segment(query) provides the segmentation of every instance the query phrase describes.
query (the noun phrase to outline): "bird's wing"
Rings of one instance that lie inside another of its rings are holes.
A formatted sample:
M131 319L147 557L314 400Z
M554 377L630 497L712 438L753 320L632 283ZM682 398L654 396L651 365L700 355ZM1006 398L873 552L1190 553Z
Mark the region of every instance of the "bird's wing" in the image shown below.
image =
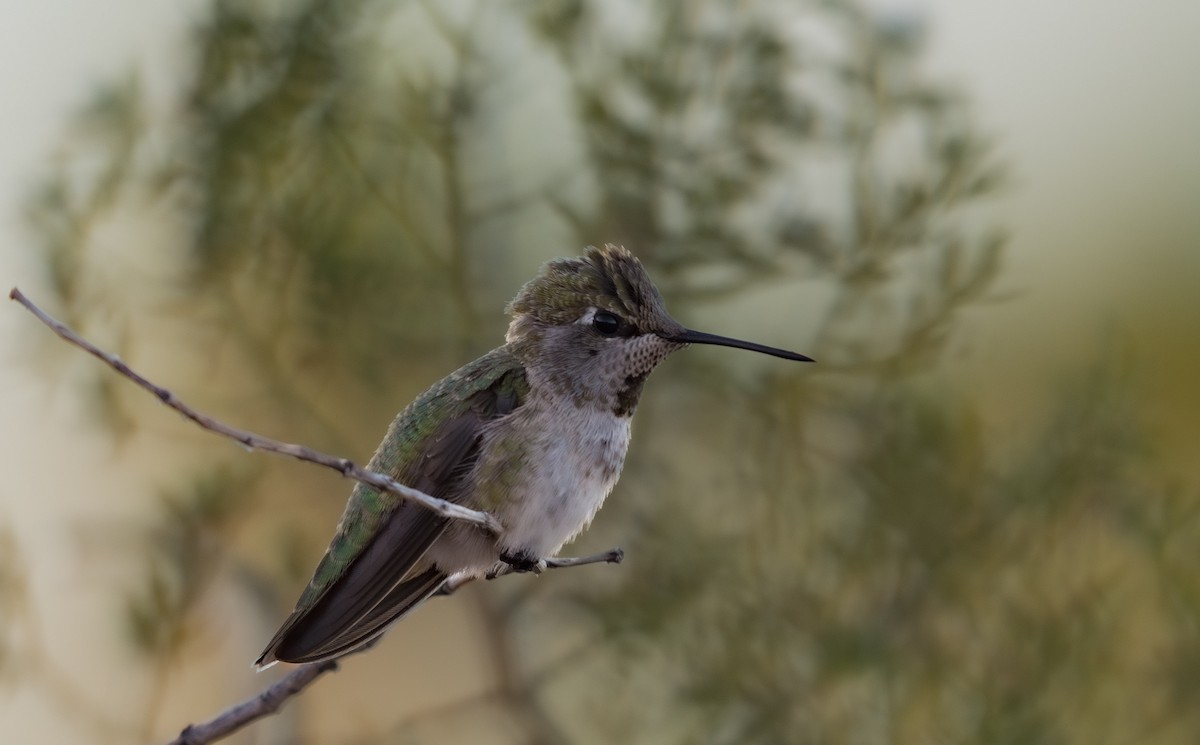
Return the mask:
M256 662L261 668L276 661L307 662L336 657L366 643L439 587L445 577L433 567L419 567L422 556L449 524L446 518L394 495L357 484L332 542L296 607ZM496 359L496 351L458 371L425 393L396 418L383 444L370 463L371 469L390 473L400 481L431 495L456 502L463 496L464 482L477 457L484 423L515 411L528 392L523 367L509 358ZM463 388L474 393L463 396Z
M289 662L303 663L334 659L367 647L387 630L390 625L405 615L440 588L447 578L446 574L435 567L430 568L405 579L395 586L371 609L344 628L320 638L315 631L306 633L305 638L289 639L276 650L277 659ZM306 642L310 646L302 647Z

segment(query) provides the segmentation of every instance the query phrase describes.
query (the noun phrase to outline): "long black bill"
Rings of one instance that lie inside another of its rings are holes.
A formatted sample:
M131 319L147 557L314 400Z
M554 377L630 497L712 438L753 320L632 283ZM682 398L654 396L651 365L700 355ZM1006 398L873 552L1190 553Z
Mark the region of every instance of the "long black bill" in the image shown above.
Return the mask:
M813 359L805 355L752 342L691 330L686 330L681 333L672 335L660 334L662 338L671 341L684 343L718 345L754 351L782 358L796 361L813 362Z

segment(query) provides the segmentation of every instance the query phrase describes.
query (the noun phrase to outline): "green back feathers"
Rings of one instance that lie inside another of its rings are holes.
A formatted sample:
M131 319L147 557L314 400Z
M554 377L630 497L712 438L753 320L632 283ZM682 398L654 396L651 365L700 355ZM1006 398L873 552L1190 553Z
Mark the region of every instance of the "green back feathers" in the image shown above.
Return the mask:
M501 347L466 365L433 386L397 415L381 445L368 464L368 469L389 475L406 485L423 488L434 496L445 498L452 497L419 482L425 456L444 423L454 419L468 409L501 400L507 408L517 407L529 392L524 367ZM363 551L395 508L403 502L402 497L359 483L354 488L330 546L297 604L298 609L315 603L329 586L338 579ZM491 418L493 411L478 411L483 419ZM472 396L471 391L489 395Z

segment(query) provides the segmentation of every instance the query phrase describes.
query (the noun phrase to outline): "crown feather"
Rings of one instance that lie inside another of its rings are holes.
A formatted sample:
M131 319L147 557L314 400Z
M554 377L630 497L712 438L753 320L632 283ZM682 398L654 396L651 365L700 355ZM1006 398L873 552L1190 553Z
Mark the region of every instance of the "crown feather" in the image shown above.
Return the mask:
M542 323L556 325L576 322L588 308L603 309L617 314L640 327L652 328L668 318L661 295L650 279L640 261L623 246L608 244L602 247L589 246L582 257L556 259L546 263L537 277L525 284L506 309L514 316L530 315Z

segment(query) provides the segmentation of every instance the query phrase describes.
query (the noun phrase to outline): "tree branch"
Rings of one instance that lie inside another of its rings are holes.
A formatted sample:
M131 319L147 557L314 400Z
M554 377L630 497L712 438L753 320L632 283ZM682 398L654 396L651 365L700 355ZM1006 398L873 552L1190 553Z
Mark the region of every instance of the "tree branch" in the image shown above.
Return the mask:
M230 735L253 721L274 713L290 698L300 693L324 673L335 671L338 667L337 659L300 665L289 674L249 700L231 707L205 723L185 727L177 738L167 745L207 745ZM598 563L621 563L625 554L619 547L602 553L583 557L552 557L544 560L547 569L567 568ZM432 596L447 596L477 578L472 575L458 575L446 581ZM504 564L494 576L501 576L514 572L511 568ZM356 651L361 652L373 647L373 643Z
M8 296L22 305L60 337L92 355L155 396L166 405L206 430L230 438L249 448L271 452L329 467L347 477L416 502L448 518L463 520L496 532L502 530L499 522L488 513L468 509L405 486L387 476L360 468L347 459L334 457L300 445L285 443L232 427L201 413L184 403L168 390L146 379L117 357L100 349L42 310L14 286ZM319 677L338 668L338 660L301 664L286 676L252 698L226 710L207 722L185 727L169 745L204 745L224 738L252 722L275 712L289 699L303 691ZM548 557L539 563L547 569L566 568L598 563L621 563L624 556L622 549L616 548L602 553L583 557ZM434 595L448 595L477 578L472 575L458 575L448 580ZM515 569L502 563L488 575L489 579L513 573Z
M590 564L605 563L620 564L624 557L624 551L620 548L615 548L601 553L582 557L551 557L542 559L546 569L568 568ZM447 596L452 594L462 587L478 578L472 575L457 575L447 580L439 589L434 592L432 596ZM513 568L506 564L501 564L493 571L485 576L489 580L516 572Z
M133 370L118 357L100 349L42 310L17 288L13 287L8 296L22 305L60 337L102 361L119 373L153 394L163 403L206 430L229 438L248 448L279 454L330 468L344 476L419 504L442 516L478 525L493 533L500 533L503 529L499 521L487 512L476 511L448 501L430 496L420 491L404 485L386 475L364 469L348 459L335 457L301 445L286 443L232 427L199 412L183 402L170 391L148 380Z
M252 722L275 712L290 698L298 694L327 672L335 671L338 667L338 661L328 660L321 662L309 663L300 666L256 696L223 712L211 720L202 724L186 726L177 737L167 745L204 745L224 738Z

